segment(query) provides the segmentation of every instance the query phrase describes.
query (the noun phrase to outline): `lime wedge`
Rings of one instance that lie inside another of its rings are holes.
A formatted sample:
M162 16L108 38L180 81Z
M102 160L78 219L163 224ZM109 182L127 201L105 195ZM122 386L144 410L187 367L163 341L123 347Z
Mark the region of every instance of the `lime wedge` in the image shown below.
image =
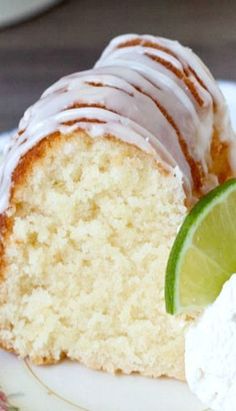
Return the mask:
M171 250L166 270L165 289L165 293L166 309L168 313L173 314L184 312L189 312L204 307L213 302L220 292L224 283L232 274L236 272L236 179L232 179L210 192L197 203L185 219L179 231Z

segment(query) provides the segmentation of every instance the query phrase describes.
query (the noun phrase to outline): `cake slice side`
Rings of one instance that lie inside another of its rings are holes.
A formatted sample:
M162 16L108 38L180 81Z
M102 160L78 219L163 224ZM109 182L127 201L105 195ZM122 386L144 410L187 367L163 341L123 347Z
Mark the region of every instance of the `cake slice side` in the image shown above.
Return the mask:
M119 141L113 136L93 138L80 129L70 134L56 133L42 140L22 158L13 175L10 205L2 221L2 256L0 292L0 345L37 364L54 363L65 357L79 361L87 366L112 372L120 370L125 373L138 372L144 375L157 377L163 375L184 379L184 356L183 333L188 323L184 317L173 318L165 313L164 296L164 272L169 251L179 226L186 212L184 191L180 180L174 171L166 171L152 156L129 144Z

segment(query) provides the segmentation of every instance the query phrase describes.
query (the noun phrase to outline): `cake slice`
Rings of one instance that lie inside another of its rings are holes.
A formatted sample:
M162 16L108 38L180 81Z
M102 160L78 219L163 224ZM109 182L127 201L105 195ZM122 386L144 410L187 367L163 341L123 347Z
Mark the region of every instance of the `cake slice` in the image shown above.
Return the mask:
M27 110L6 152L0 173L1 253L0 290L0 346L38 364L52 364L66 357L79 361L89 367L110 372L139 373L143 375L157 377L163 375L184 379L184 332L191 320L184 316L173 317L165 313L164 294L164 275L169 252L179 226L191 205L212 187L234 175L233 153L235 143L224 100L213 78L203 64L192 52L175 42L151 36L128 35L114 40L93 69L63 78L47 90L36 104Z

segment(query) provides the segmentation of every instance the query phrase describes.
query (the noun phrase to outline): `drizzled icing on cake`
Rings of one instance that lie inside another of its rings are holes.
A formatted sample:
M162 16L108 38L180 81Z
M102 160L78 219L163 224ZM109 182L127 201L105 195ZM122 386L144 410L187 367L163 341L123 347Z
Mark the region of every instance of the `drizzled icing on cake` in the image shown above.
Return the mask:
M107 47L95 67L99 67L111 65L127 67L140 73L162 91L164 95L159 95L160 101L166 107L168 112L175 122L182 135L186 141L190 156L201 165L204 174L208 174L212 159L210 150L213 133L217 130L219 138L222 142L235 143L235 139L230 122L224 98L217 84L208 69L198 57L188 48L182 46L179 42L149 35L139 36L135 34L118 36ZM236 169L235 159L229 158L234 172Z
M52 86L44 93L39 101L27 110L19 126L19 132L13 137L7 150L0 172L0 212L2 213L8 206L12 174L22 156L42 139L56 131L66 134L79 128L85 130L94 138L105 135L111 135L136 146L153 155L166 169L175 170L182 176L187 195L191 197L193 191L202 190L218 184L217 176L209 173L212 161L211 154L212 135L216 130L220 140L231 145L235 144L223 97L210 73L200 60L188 49L183 47L177 42L151 36L125 35L114 39L104 52L94 69L64 77Z

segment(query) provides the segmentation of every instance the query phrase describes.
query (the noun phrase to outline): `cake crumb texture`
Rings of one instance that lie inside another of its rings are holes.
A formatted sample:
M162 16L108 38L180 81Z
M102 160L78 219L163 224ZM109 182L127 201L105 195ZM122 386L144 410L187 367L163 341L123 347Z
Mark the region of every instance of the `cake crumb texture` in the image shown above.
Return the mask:
M165 313L164 296L164 274L170 248L186 212L184 190L174 172L165 173L152 157L137 148L110 137L92 139L84 131L77 131L72 134L43 140L36 156L33 151L28 152L23 160L28 165L16 175L10 206L7 212L7 229L2 241L3 249L0 290L0 345L38 364L57 362L64 357L77 360L90 367L113 372L121 371L125 373L137 372L147 376L157 377L164 374L178 378L184 378L183 364L184 330L187 324L184 317L175 318Z

